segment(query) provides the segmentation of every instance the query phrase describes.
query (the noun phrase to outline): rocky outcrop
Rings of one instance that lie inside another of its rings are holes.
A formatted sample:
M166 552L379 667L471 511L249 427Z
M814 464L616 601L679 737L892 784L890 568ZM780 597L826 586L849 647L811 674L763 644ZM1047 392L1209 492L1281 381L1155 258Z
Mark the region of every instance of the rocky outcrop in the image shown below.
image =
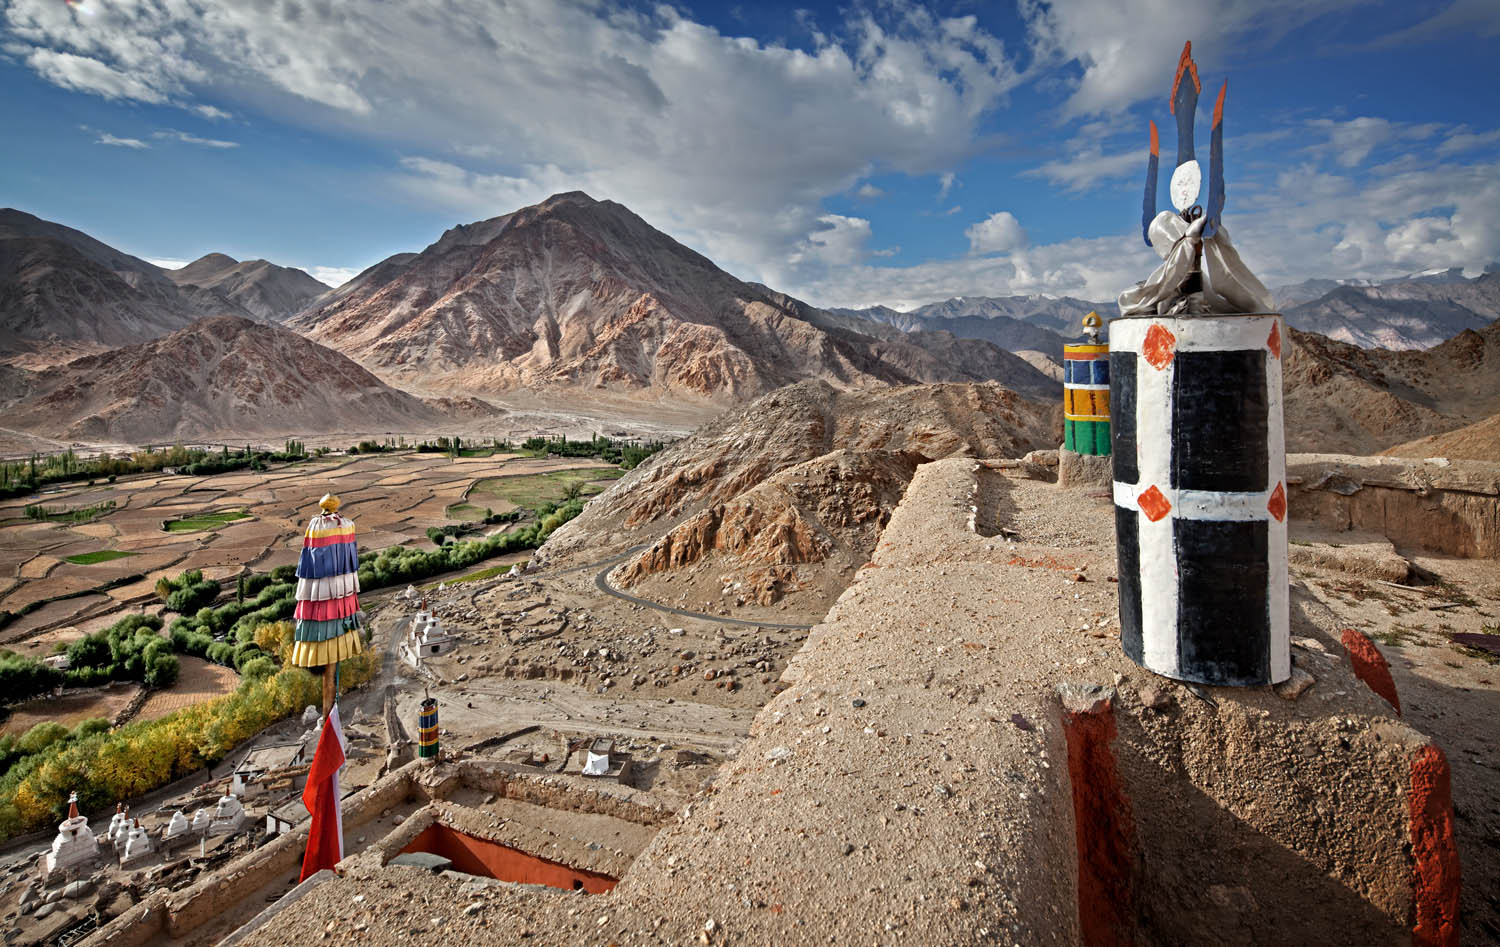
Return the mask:
M687 519L618 571L616 579L623 586L639 586L652 577L676 571L687 585L706 586L721 596L727 587L736 597L762 605L776 604L785 592L805 585L795 566L838 559L841 567L857 566L868 560L880 532L911 478L922 455L904 452L839 450L780 472L727 503L717 504ZM711 578L720 584L716 590L702 580Z
M919 464L946 456L1013 457L1056 442L1056 409L1027 400L995 384L916 386L868 391L840 391L823 382L803 382L766 395L740 411L730 412L645 464L588 504L582 515L558 530L538 556L552 562L583 554L598 559L600 550L647 543L648 548L616 569L613 580L649 597L679 602L772 605L791 595L811 610L827 607L871 554L880 531Z

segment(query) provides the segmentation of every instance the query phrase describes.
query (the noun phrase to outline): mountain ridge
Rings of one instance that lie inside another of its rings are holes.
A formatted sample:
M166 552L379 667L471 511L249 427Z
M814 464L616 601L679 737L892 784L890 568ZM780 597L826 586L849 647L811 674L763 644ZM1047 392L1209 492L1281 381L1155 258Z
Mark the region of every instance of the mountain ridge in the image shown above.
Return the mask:
M575 387L732 403L811 377L845 386L998 379L1030 395L1052 397L1057 384L1015 356L993 346L958 346L955 339L873 331L761 286L739 280L617 203L574 191L502 216L449 229L414 257L388 257L297 316L290 324L398 383L484 391Z

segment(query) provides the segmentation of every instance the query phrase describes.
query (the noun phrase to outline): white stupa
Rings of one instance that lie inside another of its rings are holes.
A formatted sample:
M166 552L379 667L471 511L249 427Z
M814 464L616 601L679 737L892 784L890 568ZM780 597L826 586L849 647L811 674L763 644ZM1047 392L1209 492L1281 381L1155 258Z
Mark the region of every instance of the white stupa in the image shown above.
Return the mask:
M172 816L163 833L162 839L164 843L170 844L191 835L192 829L189 821L181 810L177 810Z
M59 826L59 830L45 859L45 877L50 878L56 873L67 873L93 861L98 857L98 844L84 817L80 816L78 812L76 792L69 797L69 815Z
M212 822L212 815L206 807L197 810L192 820L191 829L195 834L202 835L206 833Z
M125 865L142 859L149 855L153 849L149 833L141 826L137 818L129 831L121 864Z
M208 829L208 836L231 834L238 832L246 822L246 815L240 800L226 790L225 795L218 800L213 817Z
M424 659L447 653L455 649L458 643L455 636L444 630L439 619L426 608L425 599L421 607L416 613L397 651L405 662L414 667L420 667Z
M117 852L123 848L130 826L130 821L121 804L117 802L115 812L112 817L105 837L112 843Z

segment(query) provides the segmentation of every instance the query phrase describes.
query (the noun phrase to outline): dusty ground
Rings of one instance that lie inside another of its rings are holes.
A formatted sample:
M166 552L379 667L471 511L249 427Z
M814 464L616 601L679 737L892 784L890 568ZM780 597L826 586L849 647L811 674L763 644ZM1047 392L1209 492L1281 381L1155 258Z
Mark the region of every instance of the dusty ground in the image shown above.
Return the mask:
M788 681L825 673L848 680L838 692L796 684L754 718L746 746L727 752L712 795L693 798L690 809L720 814L669 826L645 852L613 895L587 899L505 890L476 895L474 913L455 916L457 884L388 871L328 885L264 930L265 943L300 943L331 925L335 937L355 925L379 944L406 932L398 906L417 906L421 932L461 944L529 936L543 943L678 943L706 932L709 941L793 942L962 942L995 935L1025 891L1068 881L1024 860L994 875L1012 844L1003 837L954 836L944 812L957 804L970 821L989 807L1034 806L1034 820L1047 822L1049 777L1034 736L1018 725L993 726L1017 708L1028 717L1028 668L994 665L993 636L1029 634L1083 678L1122 674L1130 692L1162 683L1119 654L1109 502L1007 477L1005 489L985 491L978 515L991 563L968 561L946 549L902 549L871 565L826 620L848 628L870 626L872 638L851 653L796 657ZM733 639L647 609L608 619L573 596L587 593L587 569L476 590L473 601L443 604L468 641L458 654L433 665L454 741L534 720L584 733L611 732L646 746L658 739L692 745L684 717L723 727L742 693L752 710L781 686L752 680L740 691L707 690L699 677L669 673L684 651L714 648L714 666ZM1295 566L1293 577L1299 663L1317 669L1345 626L1383 637L1404 624L1431 623L1433 645L1381 644L1395 667L1407 720L1445 748L1453 768L1458 840L1465 878L1465 941L1479 943L1496 938L1500 782L1493 773L1500 756L1500 680L1492 663L1443 641L1440 626L1477 631L1493 625L1500 608L1500 562L1437 559L1399 549L1434 577L1420 591L1391 590L1337 567ZM1255 714L1317 719L1332 712L1380 713L1378 698L1326 679L1292 705L1262 690L1234 692ZM1055 931L1011 929L1016 942L1067 941L1068 920L1060 916ZM1165 685L1182 712L1202 709L1185 687ZM882 590L880 567L921 569ZM1293 540L1309 545L1328 537L1294 527ZM1002 745L974 744L973 728L982 727ZM982 867L953 874L953 853ZM355 889L369 898L356 913L345 906ZM683 636L662 636L667 626L684 628ZM951 907L934 915L929 899Z

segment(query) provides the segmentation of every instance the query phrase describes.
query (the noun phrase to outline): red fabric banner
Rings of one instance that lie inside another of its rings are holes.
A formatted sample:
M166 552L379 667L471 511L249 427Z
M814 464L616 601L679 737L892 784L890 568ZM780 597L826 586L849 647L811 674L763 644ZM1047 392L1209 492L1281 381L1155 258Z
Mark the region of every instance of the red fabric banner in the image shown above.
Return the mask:
M345 745L336 703L324 723L302 796L303 802L311 816L311 825L299 883L324 868L332 869L343 856L341 804L338 774L346 759Z

